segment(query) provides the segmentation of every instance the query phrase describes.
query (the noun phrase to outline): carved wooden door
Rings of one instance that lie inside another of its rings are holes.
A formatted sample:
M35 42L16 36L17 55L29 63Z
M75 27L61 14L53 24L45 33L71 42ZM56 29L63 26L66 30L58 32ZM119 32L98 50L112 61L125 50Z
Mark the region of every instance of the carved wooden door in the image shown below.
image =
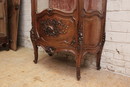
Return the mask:
M76 12L78 12L74 10L76 10L76 0L46 0L46 2L42 0L38 0L37 6L42 6L40 5L43 1L44 3L49 2L47 6L51 9L47 9L44 11L39 9L39 7L37 7L37 25L36 31L38 32L38 36L42 38L44 42L44 45L46 48L51 47L63 50L67 48L71 50L76 48L73 47L76 47L77 29L77 22L76 17L77 17ZM68 14L63 14L66 13ZM75 16L73 16L74 14Z

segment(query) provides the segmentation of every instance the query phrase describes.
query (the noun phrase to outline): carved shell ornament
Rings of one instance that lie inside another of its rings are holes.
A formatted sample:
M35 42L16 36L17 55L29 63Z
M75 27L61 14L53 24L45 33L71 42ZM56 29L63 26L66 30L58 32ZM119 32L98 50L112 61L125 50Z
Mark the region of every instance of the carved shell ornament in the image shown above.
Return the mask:
M66 34L67 32L68 26L63 23L62 20L52 19L47 18L49 19L44 19L43 21L43 18L40 22L40 29L42 29L43 30L45 35L50 36L57 36L61 34Z

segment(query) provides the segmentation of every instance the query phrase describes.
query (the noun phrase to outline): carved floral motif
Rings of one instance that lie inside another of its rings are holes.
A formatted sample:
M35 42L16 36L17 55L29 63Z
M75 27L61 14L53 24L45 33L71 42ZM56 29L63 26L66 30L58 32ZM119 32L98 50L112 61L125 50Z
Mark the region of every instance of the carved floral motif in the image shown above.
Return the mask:
M43 19L45 20L41 20L40 23L40 29L42 29L43 30L45 35L50 36L57 36L61 34L66 34L67 32L68 26L63 23L62 20L52 19Z
M54 53L55 50L57 50L53 47L46 46L45 49L45 50L51 57Z

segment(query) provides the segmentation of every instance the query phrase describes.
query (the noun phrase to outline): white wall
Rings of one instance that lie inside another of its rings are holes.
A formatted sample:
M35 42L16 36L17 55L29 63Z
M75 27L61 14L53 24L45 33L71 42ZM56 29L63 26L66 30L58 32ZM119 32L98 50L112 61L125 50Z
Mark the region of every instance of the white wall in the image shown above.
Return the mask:
M21 5L22 3L21 7L20 20L20 27L19 34L18 38L19 42L20 45L25 47L32 48L32 44L30 38L30 31L32 27L31 26L31 0L21 0Z
M103 67L109 70L119 73L123 74L128 75L130 76L130 4L130 0L108 0L108 6L107 17L106 32L107 36L106 39L106 43L104 49L104 51L102 57L102 67Z
M103 53L102 55L101 66L105 69L118 73L123 74L129 76L130 76L130 4L130 0L108 0L107 20L106 27L106 41ZM21 21L20 25L21 27L19 31L20 32L19 36L20 42L19 40L20 44L21 45L25 47L32 48L32 45L30 39L30 32L29 32L31 28L31 7L30 9L31 4L30 0L22 0L22 6Z

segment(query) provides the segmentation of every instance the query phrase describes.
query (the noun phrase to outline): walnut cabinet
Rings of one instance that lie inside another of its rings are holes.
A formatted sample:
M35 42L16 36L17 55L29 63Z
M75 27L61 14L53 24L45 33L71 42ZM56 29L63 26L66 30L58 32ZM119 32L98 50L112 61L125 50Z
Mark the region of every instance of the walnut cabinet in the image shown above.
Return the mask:
M107 0L31 0L32 8L32 20L31 39L33 44L34 50L35 58L34 62L37 63L38 59L38 46L40 46L44 48L47 53L51 56L55 53L58 52L65 51L70 52L75 56L76 60L76 74L78 81L80 78L80 68L81 62L84 58L85 54L89 53L96 54L97 62L96 61L97 70L101 69L100 65L101 55L105 40L105 28L106 10Z
M7 49L5 50L9 50L9 43L8 34L7 25L8 21L6 20L8 19L7 16L8 18L7 13L7 0L0 0L0 50Z
M0 51L3 50L9 50L10 47L12 49L15 50L17 49L17 36L18 28L19 18L20 4L20 0L0 0Z

